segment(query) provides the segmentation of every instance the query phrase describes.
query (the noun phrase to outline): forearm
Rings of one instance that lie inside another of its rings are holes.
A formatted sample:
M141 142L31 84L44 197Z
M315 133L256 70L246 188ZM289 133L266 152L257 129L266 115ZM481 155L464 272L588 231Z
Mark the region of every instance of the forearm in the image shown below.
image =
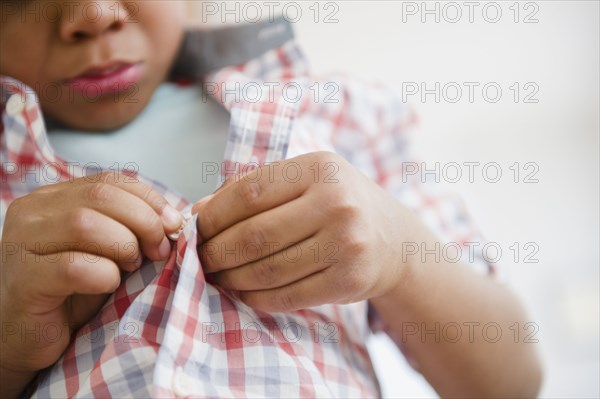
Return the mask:
M409 261L399 266L403 268L401 283L385 295L371 300L373 305L400 340L408 356L412 357L421 372L442 397L534 397L539 389L541 378L540 365L532 344L523 342L522 335L515 343L515 336L509 328L517 322L521 329L526 321L522 308L508 289L486 277L475 274L462 265L445 262L434 262L432 256L430 262ZM423 228L419 228L418 236L432 248L435 237ZM497 323L499 328L482 329L488 323ZM497 329L501 336L497 338Z

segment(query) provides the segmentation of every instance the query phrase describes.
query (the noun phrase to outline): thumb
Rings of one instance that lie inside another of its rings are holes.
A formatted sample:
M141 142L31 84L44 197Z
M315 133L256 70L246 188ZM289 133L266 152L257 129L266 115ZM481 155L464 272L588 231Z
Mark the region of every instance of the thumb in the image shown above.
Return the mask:
M203 206L220 192L232 185L236 182L236 176L230 176L211 194L201 199L194 204L191 211L193 215L194 214L198 213Z
M213 198L215 197L216 193L217 192L214 193L209 195L201 199L194 204L191 211L192 214L197 214L203 206Z
M41 294L49 296L67 296L75 294L91 295L96 294L106 294L114 292L120 283L120 272L116 263L109 259L93 254L75 251L68 251L42 256L36 267L37 271L29 275L36 275L35 285Z

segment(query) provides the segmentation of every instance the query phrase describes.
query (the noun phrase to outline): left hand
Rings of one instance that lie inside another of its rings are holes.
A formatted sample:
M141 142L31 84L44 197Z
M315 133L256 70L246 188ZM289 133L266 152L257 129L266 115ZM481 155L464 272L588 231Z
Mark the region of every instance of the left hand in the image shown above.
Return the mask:
M399 282L402 268L400 252L401 232L407 231L412 219L410 213L391 196L338 155L319 151L257 169L241 177L230 179L214 194L196 203L192 212L199 213L198 230L202 240L200 252L204 270L210 281L227 289L238 291L241 300L251 307L265 311L290 311L330 303L350 303L385 294Z

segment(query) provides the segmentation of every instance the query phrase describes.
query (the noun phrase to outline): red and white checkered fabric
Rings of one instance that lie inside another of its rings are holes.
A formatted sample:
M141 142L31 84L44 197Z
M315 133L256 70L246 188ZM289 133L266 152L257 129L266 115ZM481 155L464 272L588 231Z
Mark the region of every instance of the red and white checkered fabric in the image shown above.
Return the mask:
M362 397L379 395L378 383L365 344L370 331L367 316L367 302L345 305L326 305L289 313L265 313L255 311L205 280L196 247L196 224L191 221L181 235L168 262L145 261L139 270L127 276L96 317L78 331L65 354L53 367L40 375L34 397ZM408 108L392 93L383 88L340 76L312 77L294 40L242 65L222 69L205 77L205 90L231 112L231 125L222 171L223 176L232 174L236 168L253 167L316 150L327 150L339 153L406 205L418 212L442 239L459 243L483 241L465 213L461 202L450 196L440 196L435 186L403 175L402 163L409 161L407 150L407 132L416 120ZM37 98L31 89L8 77L0 77L1 120L1 223L11 201L30 192L37 187L85 175L85 169L60 158L50 147ZM183 213L190 216L190 202L157 182L139 175L140 180L150 183ZM487 263L479 257L469 265L484 273L492 271Z

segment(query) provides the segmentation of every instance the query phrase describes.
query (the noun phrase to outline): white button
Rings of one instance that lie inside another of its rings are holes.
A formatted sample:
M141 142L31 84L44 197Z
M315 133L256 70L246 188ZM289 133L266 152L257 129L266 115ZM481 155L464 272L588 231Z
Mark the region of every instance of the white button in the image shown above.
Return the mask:
M183 220L184 219L182 224L177 231L166 236L172 241L177 241L179 237L183 232L189 219L186 219L184 216Z
M174 393L178 397L188 397L191 393L191 384L187 375L183 371L182 367L177 367L173 376L173 381L172 385Z
M17 115L23 111L25 107L25 97L20 94L13 94L8 100L6 104L6 111L9 115L13 116Z
M185 225L183 225L175 232L167 235L167 236L170 240L176 242L183 231L183 226Z

